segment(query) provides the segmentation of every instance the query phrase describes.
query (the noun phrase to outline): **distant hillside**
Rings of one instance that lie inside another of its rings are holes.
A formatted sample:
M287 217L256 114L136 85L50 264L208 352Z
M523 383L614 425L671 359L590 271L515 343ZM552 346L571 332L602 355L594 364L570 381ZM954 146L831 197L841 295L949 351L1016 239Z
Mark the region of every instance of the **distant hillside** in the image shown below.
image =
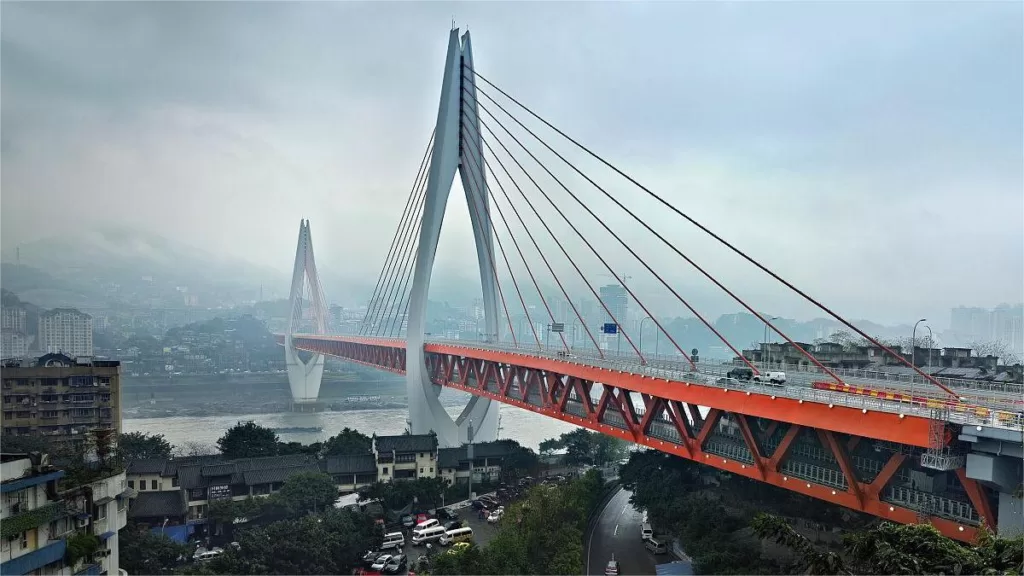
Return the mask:
M257 298L262 284L274 290L287 285L287 278L282 272L242 261L226 259L194 247L148 232L121 226L108 226L21 244L16 249L8 246L3 255L2 285L22 298L46 307L62 305L95 306L116 302L148 306L184 306L187 295L195 295L201 307L223 306Z

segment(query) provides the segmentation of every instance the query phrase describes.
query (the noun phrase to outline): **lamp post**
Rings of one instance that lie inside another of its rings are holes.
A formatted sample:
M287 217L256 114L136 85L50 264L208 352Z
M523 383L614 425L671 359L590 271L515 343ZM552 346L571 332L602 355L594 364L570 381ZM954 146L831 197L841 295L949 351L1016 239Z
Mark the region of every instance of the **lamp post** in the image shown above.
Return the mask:
M912 340L911 344L912 350L912 358L911 365L916 368L916 330L918 325L928 320L922 318L915 323L912 333ZM917 374L911 373L911 397L915 396L916 382Z
M647 316L640 320L639 327L639 348L642 354L643 351L642 342L643 335L644 321L649 320L653 321L653 317Z

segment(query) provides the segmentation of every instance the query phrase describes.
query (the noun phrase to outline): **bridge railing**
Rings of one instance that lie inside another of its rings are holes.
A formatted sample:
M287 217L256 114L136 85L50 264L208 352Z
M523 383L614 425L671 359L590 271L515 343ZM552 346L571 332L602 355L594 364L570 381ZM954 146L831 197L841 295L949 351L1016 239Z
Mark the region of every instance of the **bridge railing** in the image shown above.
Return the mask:
M487 350L525 354L557 360L575 362L601 368L673 381L689 382L826 404L839 405L865 410L882 411L931 418L934 407L928 402L949 402L948 396L938 390L921 391L909 396L907 386L892 387L881 381L868 383L874 390L889 398L814 388L812 384L819 379L819 373L807 371L787 373L787 381L784 386L753 382L743 383L732 381L726 384L718 383L735 366L730 363L696 363L696 370L687 362L677 357L647 357L647 364L641 364L637 356L604 352L604 358L594 349L577 349L567 355L562 347L550 346L516 346L505 343L489 343L463 340L431 339L427 342ZM1018 430L1024 429L1024 416L1021 412L1021 406L1012 400L993 397L979 398L984 404L974 404L966 396L960 404L965 410L949 412L947 421L967 425L981 425Z

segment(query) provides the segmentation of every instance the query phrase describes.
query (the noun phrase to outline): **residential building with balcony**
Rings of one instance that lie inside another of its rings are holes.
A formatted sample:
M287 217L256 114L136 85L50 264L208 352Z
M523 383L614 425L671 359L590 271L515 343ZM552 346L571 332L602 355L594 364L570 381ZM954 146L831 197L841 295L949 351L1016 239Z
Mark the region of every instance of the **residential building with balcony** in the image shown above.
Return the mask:
M433 478L437 476L437 456L438 444L436 435L432 434L415 435L408 434L392 436L373 436L373 451L376 459L378 480L383 481L410 479L421 477Z
M93 360L79 362L64 354L46 354L31 365L9 364L2 369L2 410L0 414L0 427L4 436L18 436L25 435L44 436L56 441L83 442L91 430L108 429L121 433L120 362Z
M0 575L42 574L49 575L118 574L118 531L125 526L127 519L127 504L131 493L126 488L124 471L105 474L99 469L93 479L75 486L64 486L65 472L48 464L48 456L36 454L4 454L0 456L2 505L0 511ZM89 553L72 559L68 554L68 542L80 539L91 541L94 545Z

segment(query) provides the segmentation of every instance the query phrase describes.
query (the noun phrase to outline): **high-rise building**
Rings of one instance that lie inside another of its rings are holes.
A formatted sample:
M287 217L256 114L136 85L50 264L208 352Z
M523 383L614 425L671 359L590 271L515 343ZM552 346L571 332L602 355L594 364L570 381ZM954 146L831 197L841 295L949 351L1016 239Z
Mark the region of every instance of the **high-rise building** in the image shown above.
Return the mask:
M12 359L23 358L27 355L28 341L27 337L21 332L3 330L5 331L0 331L0 359Z
M20 306L4 306L0 311L0 328L4 331L11 331L23 333L27 332L26 310Z
M93 361L82 363L62 354L47 354L30 366L9 366L2 369L2 411L0 415L0 426L4 437L29 435L46 437L59 442L81 442L94 430L112 430L119 435L121 428L120 380L120 361Z
M977 343L1001 343L1006 345L1010 350L1018 355L1024 355L1024 304L1011 305L1003 304L991 310L977 307L958 307L951 310L951 318L950 329L957 342L962 345Z
M601 301L608 310L601 309L603 319L602 323L617 323L621 325L626 325L628 320L628 293L622 285L618 284L609 284L611 285L602 286L599 291Z
M91 316L71 308L57 308L41 314L39 318L39 328L40 350L49 353L62 353L72 357L87 357L93 355L93 320Z

